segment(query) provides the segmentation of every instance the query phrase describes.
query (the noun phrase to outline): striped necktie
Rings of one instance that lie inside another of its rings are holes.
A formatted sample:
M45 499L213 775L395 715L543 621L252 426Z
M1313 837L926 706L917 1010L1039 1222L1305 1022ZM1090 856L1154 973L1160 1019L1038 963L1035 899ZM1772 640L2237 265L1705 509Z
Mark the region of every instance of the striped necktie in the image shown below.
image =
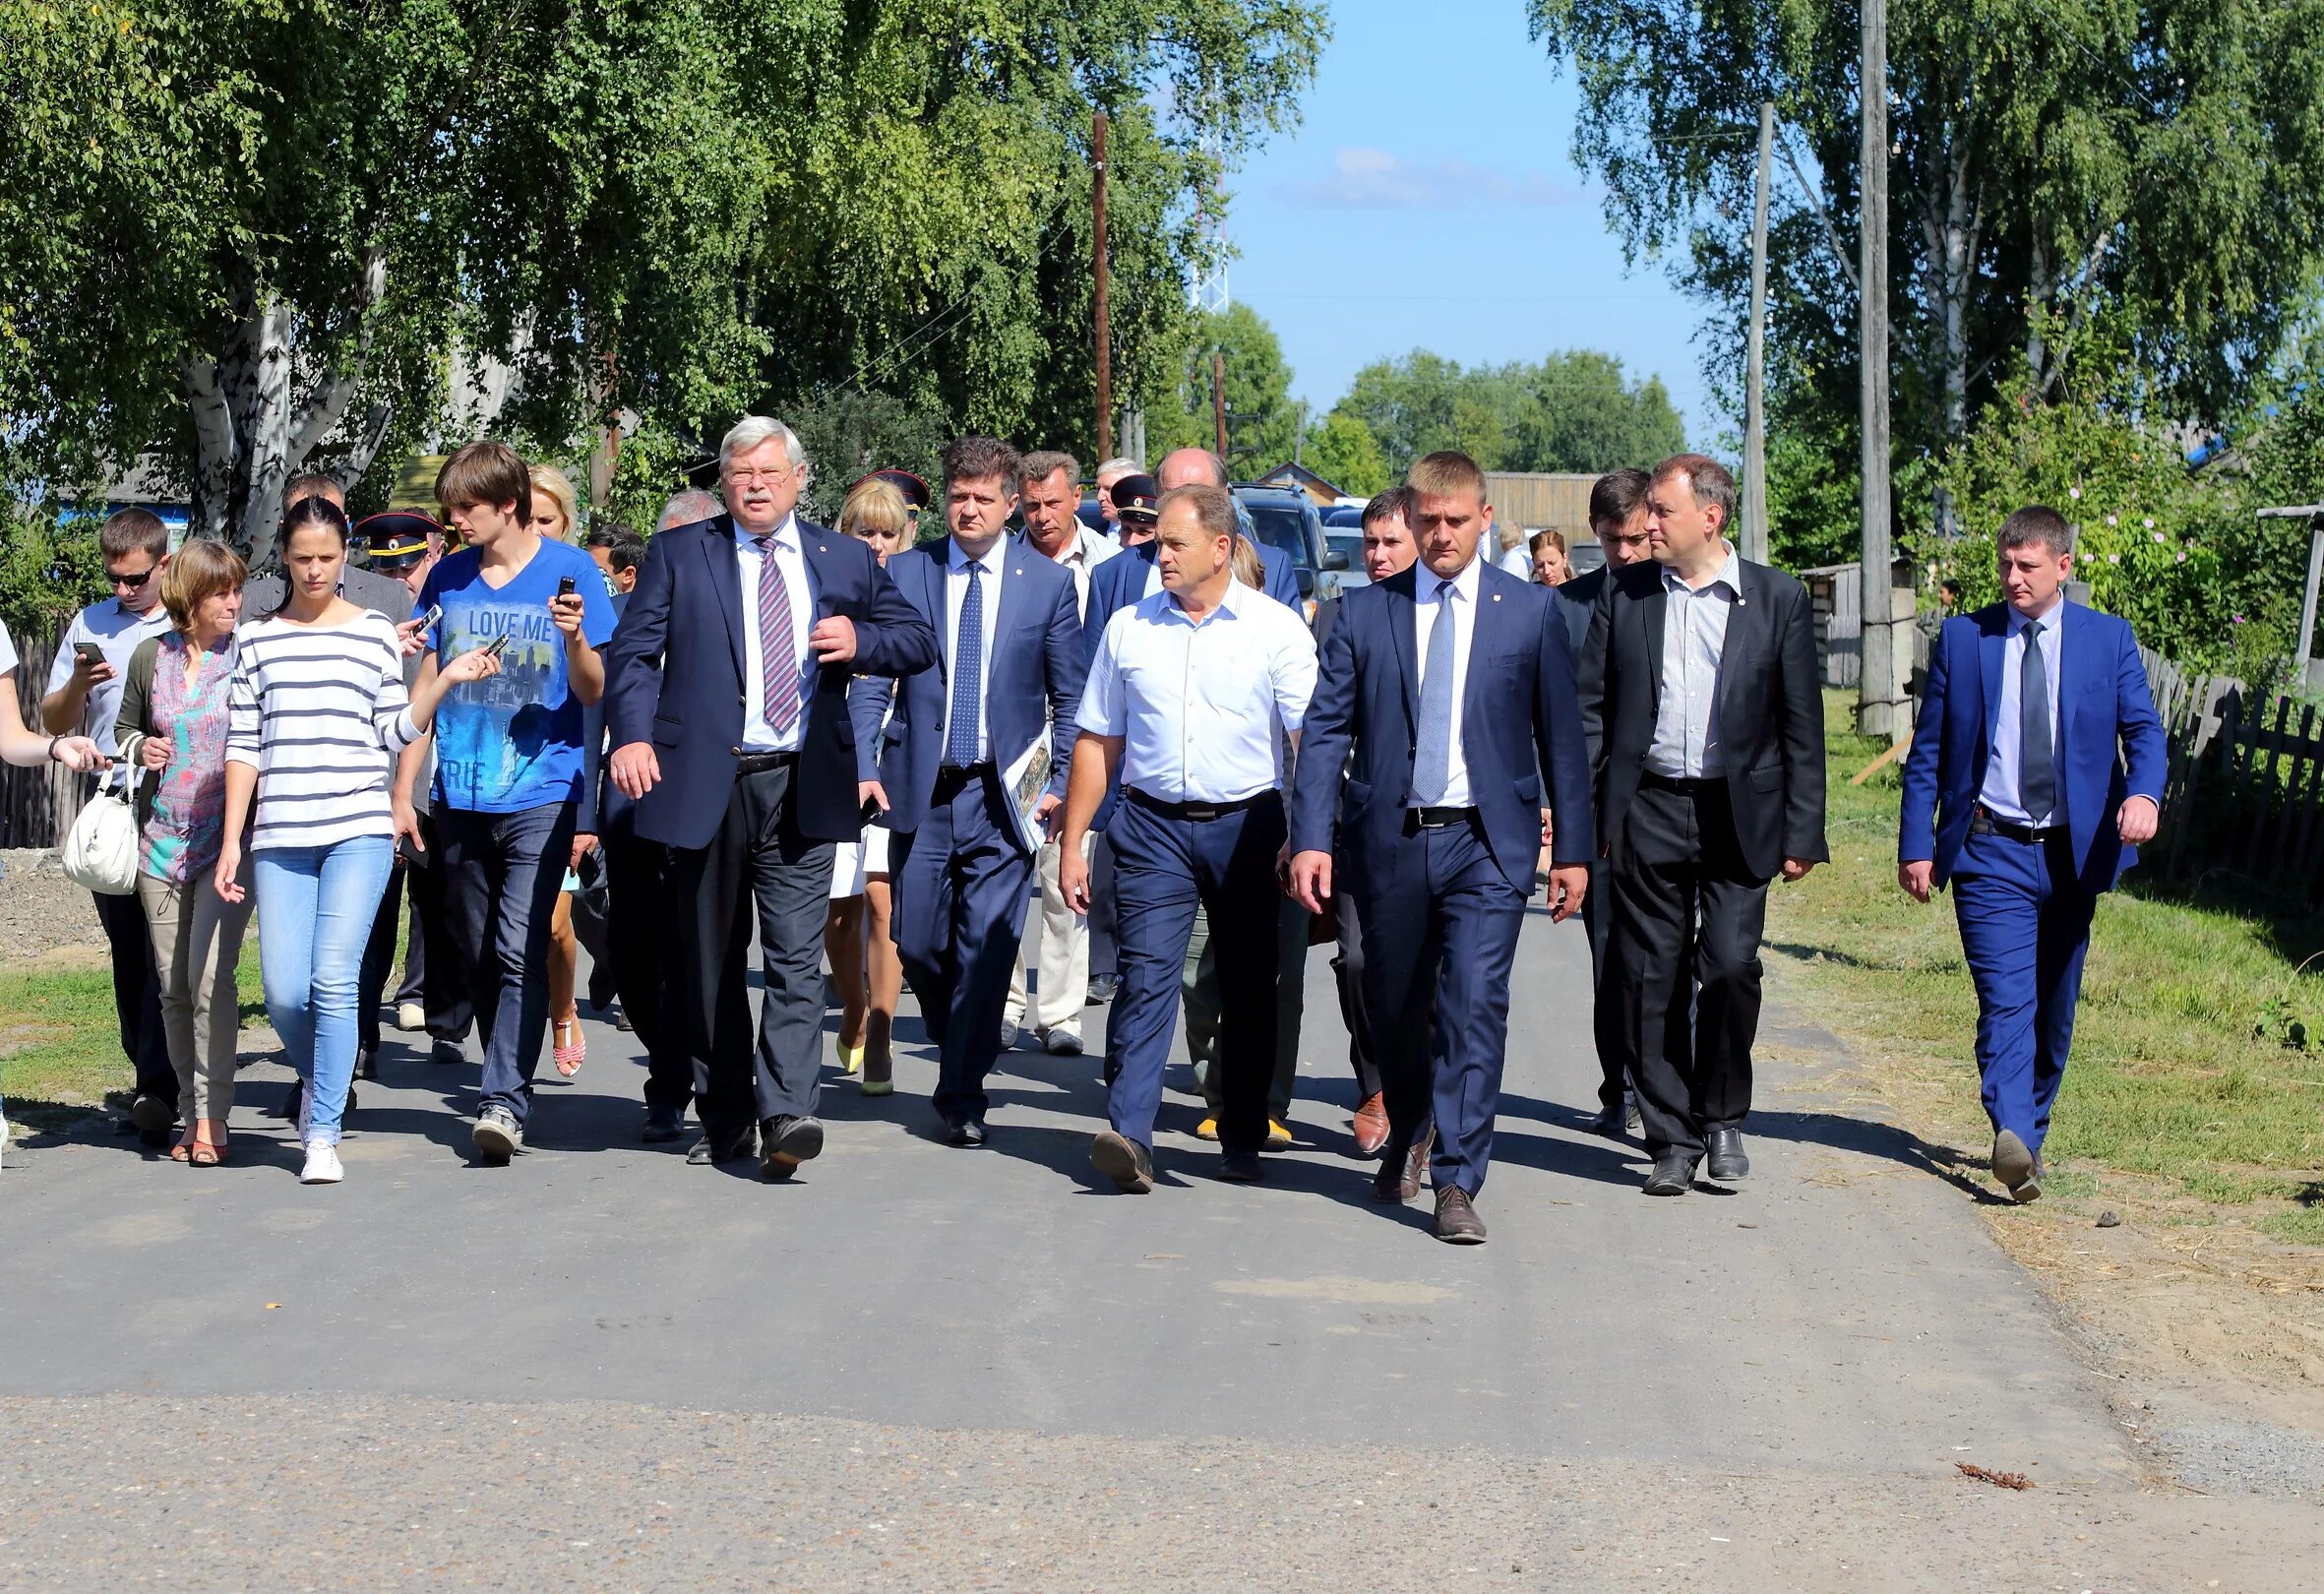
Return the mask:
M770 534L754 539L763 557L758 595L759 632L762 655L764 722L779 740L788 736L797 721L801 708L802 669L793 647L793 605L776 552L774 537Z

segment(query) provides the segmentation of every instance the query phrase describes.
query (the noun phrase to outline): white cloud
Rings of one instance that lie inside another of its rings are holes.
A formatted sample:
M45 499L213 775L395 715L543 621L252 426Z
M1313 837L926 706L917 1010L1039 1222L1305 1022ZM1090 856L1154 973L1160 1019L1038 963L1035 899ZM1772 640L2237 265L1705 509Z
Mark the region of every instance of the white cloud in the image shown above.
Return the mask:
M1420 164L1376 149L1343 146L1334 152L1331 173L1321 178L1275 186L1275 196L1294 205L1316 209L1455 210L1486 206L1555 207L1574 203L1582 197L1580 190L1536 173L1503 174L1453 158Z

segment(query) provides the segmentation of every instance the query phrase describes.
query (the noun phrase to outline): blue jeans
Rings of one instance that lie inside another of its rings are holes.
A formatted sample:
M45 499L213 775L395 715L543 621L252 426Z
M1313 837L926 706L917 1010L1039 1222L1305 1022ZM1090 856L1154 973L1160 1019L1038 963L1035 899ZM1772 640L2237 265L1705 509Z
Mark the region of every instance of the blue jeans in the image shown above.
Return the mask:
M447 920L468 982L470 1001L483 1052L478 1113L495 1106L508 1110L520 1128L526 1123L548 1016L545 965L551 923L569 860L577 817L577 806L569 801L507 814L466 811L439 803L433 815L442 849L434 865L444 873Z
M326 846L267 848L252 855L265 1003L290 1063L306 1086L309 1140L336 1144L355 1061L359 971L365 945L394 862L393 842L386 836L357 836Z

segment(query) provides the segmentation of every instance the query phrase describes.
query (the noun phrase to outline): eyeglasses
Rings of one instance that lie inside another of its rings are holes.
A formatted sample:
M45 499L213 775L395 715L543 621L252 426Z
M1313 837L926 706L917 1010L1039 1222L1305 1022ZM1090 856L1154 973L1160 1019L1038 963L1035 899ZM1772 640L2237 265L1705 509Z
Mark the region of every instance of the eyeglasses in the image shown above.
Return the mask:
M137 575L125 575L109 571L106 573L109 581L115 587L125 587L133 591L142 589L159 569L157 564Z
M770 485L777 485L791 473L789 466L783 466L764 469L729 466L726 472L728 479L740 486L749 486L761 482Z

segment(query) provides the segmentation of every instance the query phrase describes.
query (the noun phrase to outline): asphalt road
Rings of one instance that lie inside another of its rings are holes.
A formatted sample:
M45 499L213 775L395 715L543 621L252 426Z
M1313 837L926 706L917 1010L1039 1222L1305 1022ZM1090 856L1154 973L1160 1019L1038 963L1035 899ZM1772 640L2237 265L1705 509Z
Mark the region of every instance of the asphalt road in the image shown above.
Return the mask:
M1217 1183L1190 1096L1168 1100L1152 1196L1119 1196L1086 1162L1102 1107L1096 1061L1012 1053L996 1087L991 1147L956 1151L932 1138L932 1063L907 1019L895 1097L827 1088L828 1151L787 1187L636 1142L642 1070L602 1024L577 1081L542 1083L530 1152L505 1170L473 1165L461 1107L475 1079L392 1044L344 1145L345 1185L305 1190L283 1128L258 1116L288 1076L272 1063L248 1071L232 1166L194 1172L106 1136L15 1148L0 1186L0 1587L215 1586L745 1587L1303 1587L1410 1578L1471 1586L2158 1589L2310 1588L2324 1530L2311 1502L2189 1495L2114 1407L2049 1306L1907 1135L1847 1116L1794 1069L1765 1071L1748 1181L1672 1201L1641 1197L1642 1155L1588 1134L1587 962L1579 928L1527 927L1483 1249L1434 1243L1425 1205L1380 1210L1345 1135L1353 1092L1325 956L1312 959L1296 1146L1257 1188ZM1964 1479L1958 1461L2029 1477L2022 1494Z

